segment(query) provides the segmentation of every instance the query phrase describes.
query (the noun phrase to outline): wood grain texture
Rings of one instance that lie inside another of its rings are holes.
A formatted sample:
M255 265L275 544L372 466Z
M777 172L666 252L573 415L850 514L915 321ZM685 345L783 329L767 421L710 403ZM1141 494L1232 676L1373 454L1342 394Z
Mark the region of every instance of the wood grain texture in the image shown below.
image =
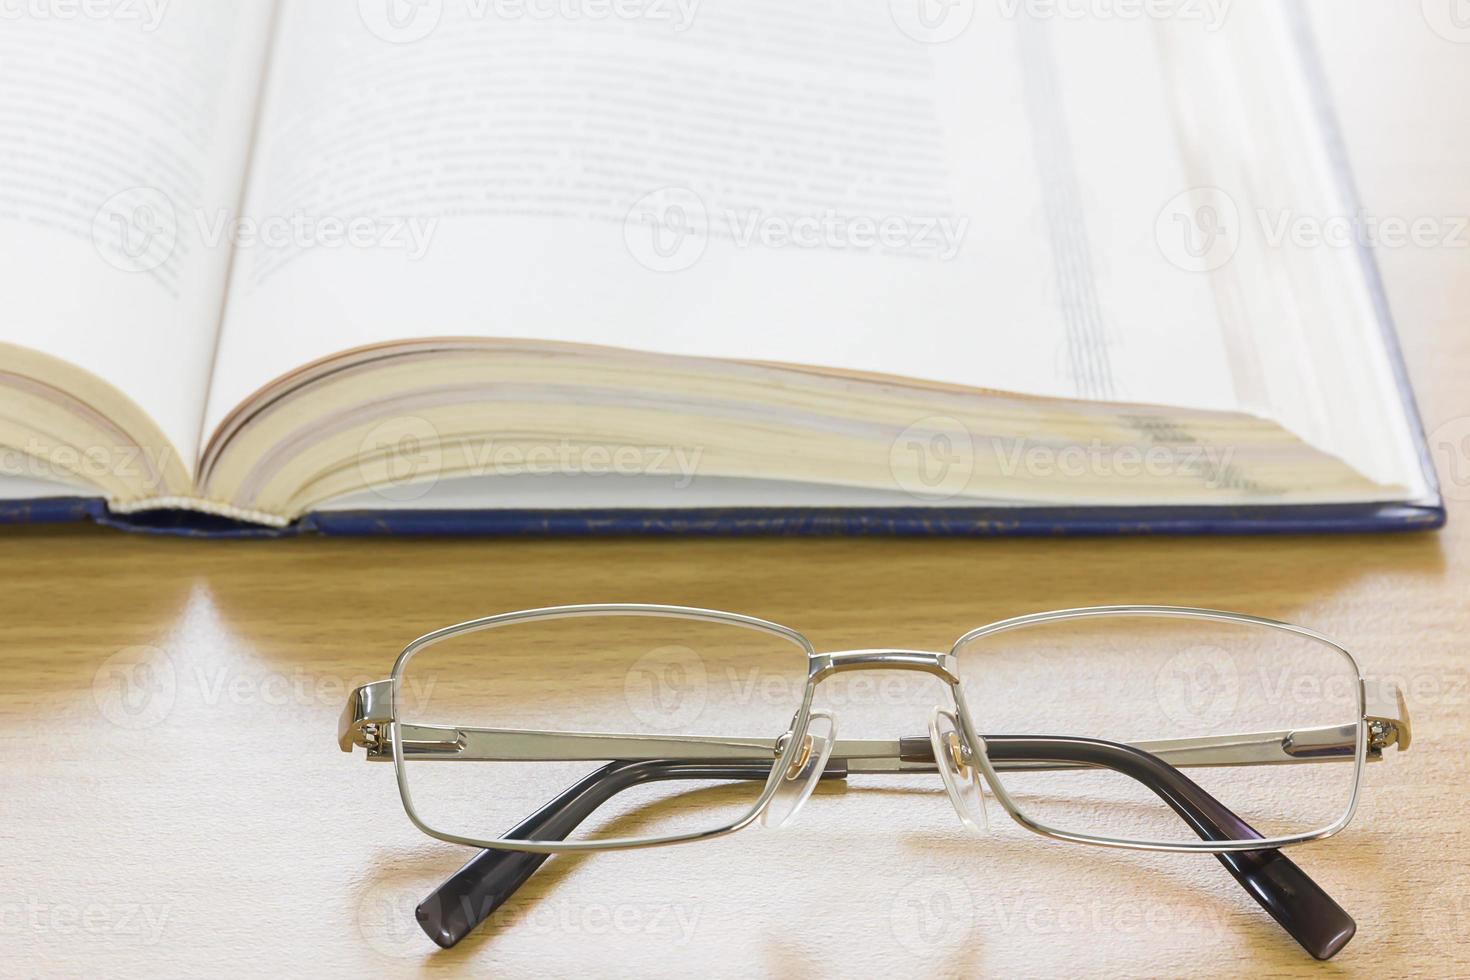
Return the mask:
M1470 972L1470 845L1465 817L1470 706L1470 456L1448 442L1470 424L1470 249L1446 247L1387 250L1381 257L1430 430L1437 432L1455 514L1441 536L1250 540L974 541L297 541L252 544L153 540L92 531L7 531L0 538L0 659L6 682L0 690L0 938L9 974L342 976L428 974L699 976L1005 975L1464 975ZM944 645L970 626L1022 612L1110 602L1183 603L1234 609L1313 625L1353 647L1371 674L1404 682L1416 721L1414 749L1370 770L1358 821L1343 835L1293 855L1359 919L1359 936L1335 962L1315 965L1207 858L1123 853L1050 843L1002 822L983 841L964 838L937 787L859 789L815 800L799 825L780 834L754 830L700 846L553 861L495 923L450 953L431 948L412 923L411 907L466 855L416 833L401 812L389 768L342 755L334 743L335 721L349 686L384 675L402 643L429 628L496 611L578 601L660 601L739 610L803 628L820 647ZM1470 215L1470 137L1461 106L1470 78L1470 50L1430 30L1417 4L1316 4L1367 206L1380 215ZM136 657L141 646L159 667L147 698L118 700L108 667Z

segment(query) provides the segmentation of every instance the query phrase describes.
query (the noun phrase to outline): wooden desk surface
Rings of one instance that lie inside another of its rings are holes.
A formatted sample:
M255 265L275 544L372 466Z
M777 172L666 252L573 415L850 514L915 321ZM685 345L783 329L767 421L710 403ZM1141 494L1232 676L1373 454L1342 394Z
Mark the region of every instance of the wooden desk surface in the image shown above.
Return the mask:
M1470 974L1470 844L1465 816L1470 729L1470 444L1462 443L1470 415L1470 249L1460 246L1389 250L1381 257L1429 426L1443 437L1441 464L1455 500L1451 529L1437 536L1253 540L945 541L830 540L527 542L296 541L254 544L154 540L74 529L0 534L0 730L6 758L0 765L0 938L9 974L362 975L493 971L499 975L1018 975L1351 974L1389 976ZM1026 611L1111 602L1161 602L1229 608L1311 624L1353 646L1371 674L1403 681L1416 722L1413 750L1370 769L1359 819L1346 833L1293 855L1358 918L1359 936L1333 963L1310 961L1208 857L1133 854L1051 844L1003 821L986 841L965 839L935 790L816 799L800 825L780 834L755 830L700 846L556 860L487 928L452 952L435 951L412 924L411 906L466 855L417 833L401 812L389 768L340 754L333 735L346 688L384 675L401 644L427 628L495 611L579 601L660 601L740 610L801 627L821 646L942 645L972 625ZM1470 49L1434 34L1412 4L1333 6L1326 47L1369 209L1384 215L1470 215L1470 129L1462 125ZM147 698L122 711L107 689L108 666L136 646L157 648L168 666Z

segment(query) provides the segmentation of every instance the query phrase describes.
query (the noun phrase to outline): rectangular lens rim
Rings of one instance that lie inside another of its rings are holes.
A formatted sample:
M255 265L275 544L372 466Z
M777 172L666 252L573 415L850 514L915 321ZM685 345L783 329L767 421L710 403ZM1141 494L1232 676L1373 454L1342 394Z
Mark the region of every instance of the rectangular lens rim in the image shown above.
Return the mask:
M1366 682L1357 659L1344 647L1315 630L1270 619L1212 609L1151 605L1125 605L1078 608L1020 616L977 628L961 636L950 649L950 661L957 666L965 646L974 640L1039 624L1075 620L1128 616L1203 620L1269 628L1319 642L1342 657L1356 679L1357 716L1351 792L1343 815L1326 827L1293 835L1234 841L1165 841L1079 833L1053 827L1029 816L1005 788L1004 781L981 750L976 761L1000 804L1017 823L1042 836L1061 841L1124 849L1165 852L1220 853L1278 849L1324 839L1345 830L1355 816L1361 792L1368 751L1368 730ZM971 745L980 746L984 744L956 675L952 688L960 719Z
M727 625L752 630L792 643L807 656L807 682L794 721L795 730L802 731L809 722L814 692L814 677L819 659L807 637L785 626L741 614L691 607L618 603L556 606L499 614L445 627L415 639L396 658L391 675L390 730L395 777L404 809L411 822L425 834L438 840L479 848L551 854L635 849L710 839L738 831L755 821L781 785L779 775L788 769L801 749L800 739L791 739L773 763L772 773L752 807L733 822L708 830L660 837L598 840L529 842L520 840L474 838L445 832L426 823L415 808L407 774L397 708L405 670L414 655L446 639L514 624L584 617L623 616L676 619Z

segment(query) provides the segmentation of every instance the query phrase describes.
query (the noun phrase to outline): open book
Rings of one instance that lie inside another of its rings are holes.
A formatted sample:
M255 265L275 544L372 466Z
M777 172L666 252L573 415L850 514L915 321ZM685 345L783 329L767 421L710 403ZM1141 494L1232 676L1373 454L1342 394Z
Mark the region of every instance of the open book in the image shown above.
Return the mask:
M283 0L279 3L113 4L64 17L12 17L0 38L0 506L21 517L78 516L142 525L370 530L568 527L588 513L612 527L794 528L875 516L886 528L978 531L1030 515L1050 529L1061 512L1131 526L1189 513L1192 526L1290 527L1438 523L1444 517L1372 263L1356 236L1331 233L1354 214L1351 189L1295 3L1152 5L1150 15L1047 16L1050 5L646 0L617 4Z

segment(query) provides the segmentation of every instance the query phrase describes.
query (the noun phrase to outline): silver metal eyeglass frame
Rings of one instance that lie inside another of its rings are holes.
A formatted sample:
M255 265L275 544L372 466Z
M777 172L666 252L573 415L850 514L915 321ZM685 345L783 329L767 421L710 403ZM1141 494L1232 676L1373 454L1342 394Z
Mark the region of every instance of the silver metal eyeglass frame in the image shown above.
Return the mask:
M759 818L803 753L817 685L837 673L872 669L918 671L937 677L949 687L966 744L957 760L914 761L898 739L835 740L830 753L853 773L939 773L939 765L973 765L1001 807L1016 823L1039 835L1061 841L1135 850L1224 854L1286 847L1330 837L1348 826L1356 812L1366 762L1380 760L1385 747L1409 748L1410 724L1402 693L1395 690L1392 704L1369 704L1362 670L1350 651L1314 630L1242 614L1183 607L1128 605L1064 610L1006 619L965 633L946 653L885 648L819 653L805 636L784 626L736 613L663 605L609 604L553 607L491 616L436 630L413 641L398 656L389 679L360 687L351 694L339 725L338 742L343 751L364 747L370 760L392 760L404 809L415 826L433 838L478 848L545 854L608 851L670 845L714 838L743 829ZM1279 630L1315 641L1340 654L1356 679L1357 720L1353 725L1140 742L1129 745L1176 767L1351 763L1354 767L1349 801L1341 817L1322 829L1289 836L1232 840L1150 841L1068 832L1030 818L1007 791L999 772L1025 768L1068 769L1082 765L991 762L968 706L956 667L960 650L975 639L1042 623L1119 616L1196 619ZM798 646L807 656L807 684L788 733L776 738L736 738L537 731L410 725L397 716L405 668L417 653L448 638L523 622L606 616L660 617L729 625L762 632ZM475 761L750 761L753 754L773 759L770 776L750 810L735 821L705 831L657 837L580 841L471 838L447 833L425 823L415 807L405 763L412 760Z

